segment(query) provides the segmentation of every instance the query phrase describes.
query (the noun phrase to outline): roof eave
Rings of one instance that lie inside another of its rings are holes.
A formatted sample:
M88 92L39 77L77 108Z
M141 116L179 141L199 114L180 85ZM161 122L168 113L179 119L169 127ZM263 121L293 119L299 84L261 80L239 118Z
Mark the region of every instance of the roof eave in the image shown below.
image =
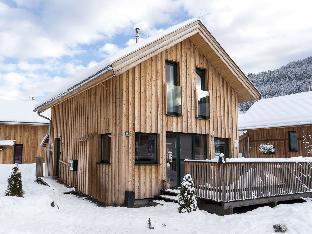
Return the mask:
M99 73L99 72L94 75L89 77L84 81L86 83L76 88L72 88L75 87L73 86L70 88L66 90L68 91L63 93L57 96L46 102L42 103L42 104L37 106L36 108L32 111L41 113L50 108L84 91L93 87L99 83L104 82L104 81L109 79L114 76L114 73L112 69L111 70L111 65L109 65L109 69L103 69L103 72Z

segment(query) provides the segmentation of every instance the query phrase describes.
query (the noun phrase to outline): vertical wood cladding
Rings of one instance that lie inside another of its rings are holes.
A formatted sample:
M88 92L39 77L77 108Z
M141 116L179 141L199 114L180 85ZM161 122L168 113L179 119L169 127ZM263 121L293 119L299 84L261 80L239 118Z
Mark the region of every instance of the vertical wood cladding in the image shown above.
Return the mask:
M300 126L288 127L273 128L261 129L249 130L241 137L240 144L240 152L249 157L275 157L280 158L302 156L308 156L303 143L303 136L306 134L312 134L312 125L304 125ZM289 147L288 134L289 131L294 131L297 133L298 143L298 152L293 152L289 151ZM267 143L271 144L275 147L276 153L267 155L260 152L259 149L260 144L268 144ZM249 142L249 153L248 150L248 140Z
M38 156L44 157L45 155L44 149L39 146L43 138L48 132L48 125L37 125L15 124L0 124L0 140L16 140L16 144L23 144L23 163L35 163L35 157ZM0 163L12 164L13 162L14 147L8 147L0 151Z
M208 134L209 157L214 154L214 137L231 138L231 155L237 157L238 151L232 143L238 139L237 126L237 94L212 66L207 58L194 46L190 40L185 40L130 69L125 72L57 105L52 108L53 138L60 137L62 142L62 151L60 163L61 173L61 178L65 183L76 187L81 191L95 198L108 204L123 205L125 191L135 191L136 199L150 198L158 194L165 176L166 158L165 152L167 131ZM182 117L170 117L165 115L165 95L164 91L165 79L165 60L171 60L179 63L180 78L182 89ZM135 132L157 133L159 137L159 164L153 165L135 165L134 159L135 151ZM210 93L210 108L211 118L207 120L195 118L196 114L195 85L195 67L207 68L208 89ZM111 164L98 164L100 153L99 134L111 133L112 137L111 158ZM67 163L71 159L78 159L78 172L69 172ZM124 133L129 132L129 137Z

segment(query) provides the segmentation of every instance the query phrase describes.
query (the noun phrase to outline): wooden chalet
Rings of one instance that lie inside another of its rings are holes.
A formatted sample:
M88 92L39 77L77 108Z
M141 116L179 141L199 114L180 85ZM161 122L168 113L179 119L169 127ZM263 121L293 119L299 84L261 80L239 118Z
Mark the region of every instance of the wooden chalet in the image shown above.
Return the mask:
M25 101L7 100L0 100L0 108L1 106L0 115L0 164L27 163L35 163L35 157L39 156L44 157L45 152L40 145L41 141L48 132L48 126L49 122L45 119L40 117L32 111L34 107L34 102L29 100Z
M261 95L201 22L195 19L184 22L147 39L140 39L138 43L117 53L113 58L109 58L74 85L38 105L34 110L40 113L51 107L51 125L49 146L51 151L47 159L50 175L57 177L66 184L76 187L79 191L109 205L131 205L134 199L152 198L160 194L161 189L178 186L185 172L185 159L201 160L213 158L222 152L227 157L238 157L238 132L237 123L239 102L259 99Z
M240 115L239 120L239 130L241 131L240 142L240 151L243 157L285 158L301 156L312 156L308 154L303 142L304 136L311 135L312 133L312 91L271 98L263 99L257 102L244 114ZM258 149L262 144L268 144L274 147L274 152L264 152Z

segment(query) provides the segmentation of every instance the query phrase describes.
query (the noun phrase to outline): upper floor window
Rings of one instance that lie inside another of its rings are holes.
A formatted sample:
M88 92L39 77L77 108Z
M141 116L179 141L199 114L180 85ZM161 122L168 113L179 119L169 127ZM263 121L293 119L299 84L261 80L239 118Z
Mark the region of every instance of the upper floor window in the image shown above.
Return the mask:
M182 111L182 99L181 94L182 92L180 84L178 69L178 63L170 61L166 61L166 112L168 115L172 115L176 116L181 115Z
M205 119L209 118L210 113L209 112L209 93L207 88L206 75L206 69L196 68L196 85L197 103L197 117L201 118L205 118Z
M289 131L288 134L289 147L289 151L296 152L298 151L298 148L297 135L296 131Z
M111 149L111 135L109 134L102 134L101 137L101 154L100 163L110 163Z

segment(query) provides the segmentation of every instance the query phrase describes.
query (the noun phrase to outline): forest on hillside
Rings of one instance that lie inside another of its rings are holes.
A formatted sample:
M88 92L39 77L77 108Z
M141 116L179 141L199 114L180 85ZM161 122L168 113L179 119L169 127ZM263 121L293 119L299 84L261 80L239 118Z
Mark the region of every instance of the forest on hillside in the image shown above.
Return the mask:
M250 80L257 88L261 92L262 98L266 98L285 95L297 93L311 90L312 86L312 56L304 59L292 62L275 70L271 70L255 74L251 73L247 75ZM249 109L253 102L246 102L240 104L240 110L245 111Z

